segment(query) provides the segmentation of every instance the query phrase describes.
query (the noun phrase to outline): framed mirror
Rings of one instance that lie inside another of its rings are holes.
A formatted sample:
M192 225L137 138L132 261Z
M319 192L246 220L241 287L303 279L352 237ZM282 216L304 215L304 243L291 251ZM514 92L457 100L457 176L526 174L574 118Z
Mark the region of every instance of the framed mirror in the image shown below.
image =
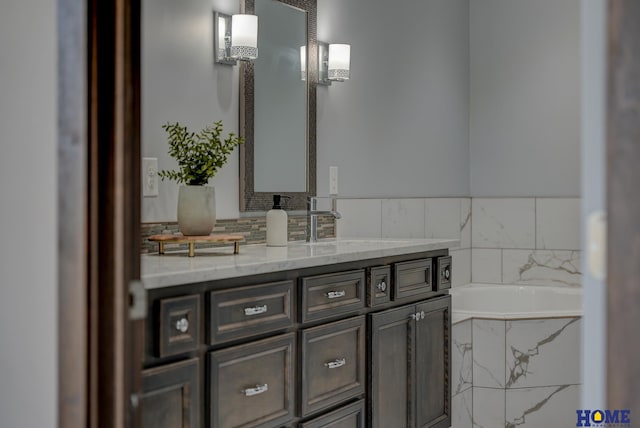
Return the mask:
M316 30L316 0L243 0L241 6L242 13L255 14L259 17L258 44L258 58L254 61L241 63L240 110L240 133L245 139L245 144L240 146L240 211L267 211L272 207L272 194L282 194L291 197L286 204L286 209L305 210L307 196L316 196L316 92L318 80L318 48Z

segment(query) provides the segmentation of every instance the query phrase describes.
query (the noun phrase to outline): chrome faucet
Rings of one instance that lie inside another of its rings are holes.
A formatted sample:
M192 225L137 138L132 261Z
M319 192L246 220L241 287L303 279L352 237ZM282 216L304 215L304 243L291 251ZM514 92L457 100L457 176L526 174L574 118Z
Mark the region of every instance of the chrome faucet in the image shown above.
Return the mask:
M318 215L330 215L337 219L341 219L341 214L337 210L337 198L331 198L332 204L332 209L328 211L317 211L317 197L307 197L307 218L306 241L309 242L317 242L317 231Z

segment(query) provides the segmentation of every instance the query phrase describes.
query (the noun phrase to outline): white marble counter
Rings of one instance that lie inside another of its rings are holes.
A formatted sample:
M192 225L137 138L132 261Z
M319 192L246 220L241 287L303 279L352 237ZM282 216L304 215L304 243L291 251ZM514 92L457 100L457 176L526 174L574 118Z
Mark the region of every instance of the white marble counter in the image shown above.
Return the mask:
M443 249L458 246L460 240L454 239L330 239L311 244L299 241L291 241L287 247L267 247L263 244L257 245L240 245L240 254L232 255L232 247L204 249L196 249L196 257L187 257L186 252L168 252L164 255L150 254L141 256L142 279L146 289L151 289L221 279L282 271L318 266Z

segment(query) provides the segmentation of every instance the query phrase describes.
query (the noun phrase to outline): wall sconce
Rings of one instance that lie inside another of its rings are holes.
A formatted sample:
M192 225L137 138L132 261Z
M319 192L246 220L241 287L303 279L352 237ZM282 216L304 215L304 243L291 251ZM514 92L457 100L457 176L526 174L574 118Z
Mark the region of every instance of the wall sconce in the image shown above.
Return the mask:
M329 44L322 42L318 42L318 67L319 65L318 82L319 85L330 86L333 81L342 82L350 79L350 45L346 44Z
M335 81L342 82L350 79L350 44L329 44L328 63L328 80Z
M214 57L216 63L231 65L236 65L238 60L245 61L255 60L258 55L257 37L258 27L258 17L254 15L238 14L233 16L217 12L214 12Z

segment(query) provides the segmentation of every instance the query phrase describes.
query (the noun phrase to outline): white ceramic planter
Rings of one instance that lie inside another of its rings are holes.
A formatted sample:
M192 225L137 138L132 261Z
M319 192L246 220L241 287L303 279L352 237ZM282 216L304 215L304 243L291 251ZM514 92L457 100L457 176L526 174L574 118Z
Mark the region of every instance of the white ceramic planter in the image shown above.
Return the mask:
M179 189L177 209L178 207L177 217L179 228L181 233L186 236L196 236L209 235L213 229L216 220L215 193L215 188L212 186L201 186L181 185Z

